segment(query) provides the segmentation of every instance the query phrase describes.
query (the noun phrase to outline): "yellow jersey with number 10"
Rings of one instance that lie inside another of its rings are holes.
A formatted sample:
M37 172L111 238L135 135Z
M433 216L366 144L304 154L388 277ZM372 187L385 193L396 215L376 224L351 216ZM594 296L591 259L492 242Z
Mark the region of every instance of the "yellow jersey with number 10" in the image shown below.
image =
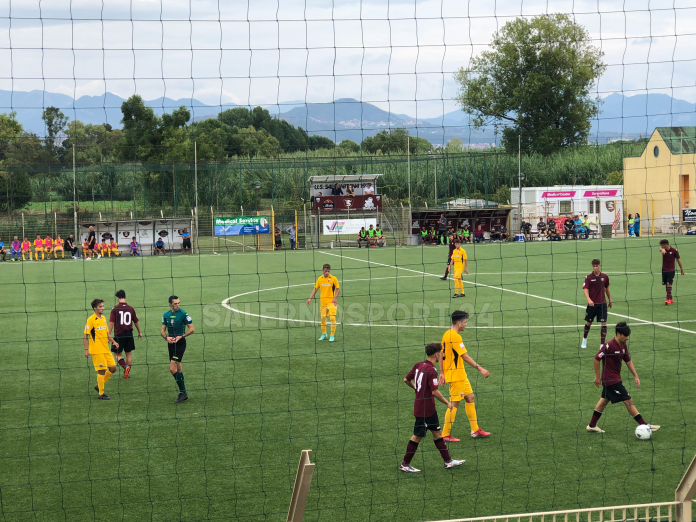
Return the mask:
M464 367L465 364L462 357L467 351L464 345L462 337L458 333L451 329L445 332L442 339L443 363L443 368L445 379L447 383L460 381L464 381L468 379Z

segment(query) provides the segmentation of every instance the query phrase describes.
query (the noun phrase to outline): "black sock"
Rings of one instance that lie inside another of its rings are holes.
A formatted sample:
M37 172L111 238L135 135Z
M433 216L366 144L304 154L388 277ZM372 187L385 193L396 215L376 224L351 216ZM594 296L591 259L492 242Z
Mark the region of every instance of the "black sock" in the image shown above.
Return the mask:
M648 423L641 417L643 416L639 413L633 417L639 425L645 425Z
M409 440L407 447L407 450L405 455L403 461L404 464L409 465L418 448L418 442L416 442Z
M184 381L184 377L182 372L177 372L177 374L175 374L175 379L179 388L181 393L186 393L186 391Z
M598 421L602 414L602 412L597 412L599 411L595 410L594 409L591 421L589 425L591 427L596 427Z

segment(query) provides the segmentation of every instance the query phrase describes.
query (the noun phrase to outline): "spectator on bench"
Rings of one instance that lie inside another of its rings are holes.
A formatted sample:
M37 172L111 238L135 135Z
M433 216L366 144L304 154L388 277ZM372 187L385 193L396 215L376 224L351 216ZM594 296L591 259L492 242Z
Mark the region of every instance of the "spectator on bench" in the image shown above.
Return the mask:
M586 239L588 237L585 233L585 229L583 224L583 220L578 216L580 215L576 215L573 221L576 233L576 239L578 236L582 239Z
M568 239L569 235L571 235L572 234L574 239L577 239L577 232L576 234L574 223L570 216L567 216L564 222L565 239Z
M341 196L343 195L343 191L337 182L331 192L332 197L333 196Z
M114 238L113 237L110 239L109 250L110 257L113 253L114 256L120 256L120 252L119 252L117 243L116 243Z
M368 241L369 247L376 247L376 232L371 223L367 231Z
M560 241L560 236L556 227L556 224L554 220L550 218L548 221L548 229L547 233L550 241Z
M509 233L507 227L503 224L500 228L499 233L500 231L500 240L506 243L509 239Z
M429 231L425 226L421 226L420 234L421 240L421 244L424 245L428 242L432 242L432 238Z
M130 244L130 256L140 256L140 248L138 243L135 238L134 236Z
M474 232L474 239L476 243L481 243L484 241L485 237L485 233L483 230L481 225L479 224Z
M434 245L437 240L437 233L434 226L431 226L429 232L431 239L431 245Z
M71 233L65 241L65 246L66 250L70 252L72 259L79 259L79 248L75 244L75 239Z
M155 243L155 255L159 255L160 252L164 255L166 255L165 245L163 239L159 236L157 240Z
M11 244L11 257L12 261L21 260L21 243L16 235L15 237L14 235L14 239ZM15 256L16 254L16 258L15 260Z
M470 243L472 242L471 237L470 228L468 224L464 226L462 240L462 244L465 243Z
M362 247L362 243L366 243L366 248L367 246L368 248L369 244L367 233L365 227L362 227L358 235L357 241L358 245L358 249Z
M547 237L547 227L546 223L543 218L544 217L540 217L538 222L536 226L537 226L537 231L538 237L541 241L542 237Z
M378 246L379 247L383 247L385 244L385 238L379 224L377 224L375 233L376 237L376 242Z
M522 221L521 228L521 232L524 236L526 241L530 241L531 239L531 232L532 226L530 222L528 222Z
M501 237L501 236L500 232L496 230L494 226L491 226L490 233L491 242L492 241L500 241Z

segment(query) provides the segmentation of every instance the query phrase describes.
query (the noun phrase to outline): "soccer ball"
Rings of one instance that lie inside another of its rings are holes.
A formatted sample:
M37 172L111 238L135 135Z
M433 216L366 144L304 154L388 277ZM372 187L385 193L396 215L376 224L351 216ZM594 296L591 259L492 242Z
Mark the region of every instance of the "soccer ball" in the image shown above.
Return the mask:
M635 430L635 434L638 439L641 440L649 440L651 437L651 430L649 426L647 425L638 425Z

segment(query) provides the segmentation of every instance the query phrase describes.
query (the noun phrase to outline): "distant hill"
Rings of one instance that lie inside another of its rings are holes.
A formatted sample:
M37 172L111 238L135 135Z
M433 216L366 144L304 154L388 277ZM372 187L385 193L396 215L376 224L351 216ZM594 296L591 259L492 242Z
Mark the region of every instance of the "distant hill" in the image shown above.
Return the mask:
M332 103L305 103L302 99L263 105L270 113L306 130L310 133L325 136L337 142L348 139L359 143L366 137L390 128L405 127L414 135L422 137L437 145L444 144L455 137L470 145L494 143L493 128L473 129L468 115L459 110L446 113L439 117L421 118L386 111L372 104L344 97ZM656 126L696 126L696 105L664 94L626 96L616 93L603 98L600 116L592 122L592 140L603 142L619 138L633 138L649 135ZM46 106L57 106L70 118L93 124L108 123L115 128L120 128L122 98L112 93L96 96L83 96L75 100L67 95L36 90L28 92L0 90L0 112L16 111L18 119L26 129L39 135L45 134L41 113ZM159 114L170 111L183 105L189 108L194 122L217 116L220 111L237 106L231 103L220 106L207 105L194 98L173 99L163 97L145 102Z

